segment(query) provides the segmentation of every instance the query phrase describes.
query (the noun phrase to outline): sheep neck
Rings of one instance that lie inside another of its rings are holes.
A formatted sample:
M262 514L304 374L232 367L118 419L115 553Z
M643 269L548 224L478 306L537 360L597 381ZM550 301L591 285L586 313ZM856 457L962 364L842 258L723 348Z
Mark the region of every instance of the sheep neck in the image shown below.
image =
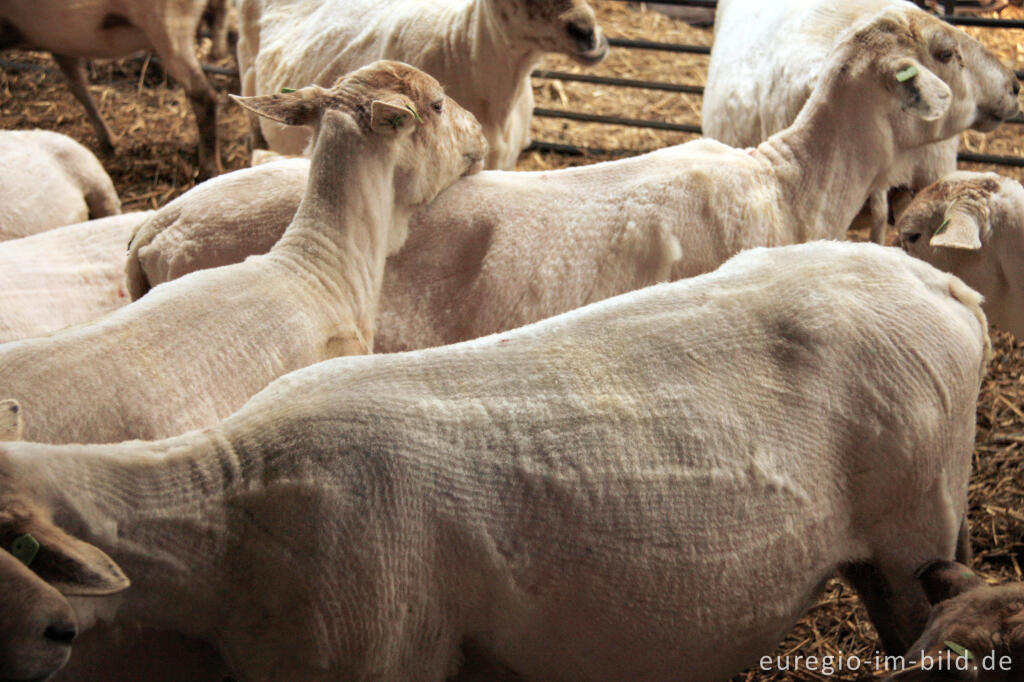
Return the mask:
M764 156L773 167L794 216L792 239L797 242L826 238L842 238L848 226L863 205L877 179L893 161L895 154L894 138L888 123L875 120L879 114L888 116L887 100L893 96L883 92L863 64L864 58L847 50L836 55L794 123L762 143L755 153Z
M215 432L195 432L151 444L137 441L113 445L44 446L29 443L11 453L16 472L53 514L54 521L72 535L96 545L109 554L132 581L132 587L113 603L120 601L115 620L138 623L193 636L207 636L216 625L218 602L225 594L225 586L220 584L225 543L232 541L223 531L225 491L247 487L259 465L240 456Z
M357 326L360 338L369 345L372 341L377 302L390 238L405 231L410 211L397 207L394 180L396 165L394 148L385 141L371 138L346 126L323 125L316 138L306 191L294 218L270 253L271 258L322 293L329 309L348 311Z
M469 54L472 62L484 68L470 69L470 77L455 83L444 83L446 90L451 97L471 111L480 121L503 121L507 119L522 90L529 85L529 75L543 53L523 39L511 34L492 0L472 0L456 11L448 24L461 29L450 33L454 39L449 42L443 58L446 64L445 72L464 72L465 57ZM487 93L486 97L481 97L481 93ZM502 109L494 108L497 103Z

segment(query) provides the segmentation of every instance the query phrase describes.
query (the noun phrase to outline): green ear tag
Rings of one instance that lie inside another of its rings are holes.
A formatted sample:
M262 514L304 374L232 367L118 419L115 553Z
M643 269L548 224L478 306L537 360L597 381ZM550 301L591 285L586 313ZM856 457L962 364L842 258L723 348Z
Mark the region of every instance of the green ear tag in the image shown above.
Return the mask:
M296 88L284 87L279 91L283 94L288 94L296 92Z
M970 650L952 641L946 640L944 642L945 646L955 653L959 656L964 657L971 661L973 657Z
M897 81L901 82L901 83L911 79L918 75L918 68L914 65L912 65L900 71L896 75Z
M405 108L410 111L418 122L423 123L423 120L418 113L413 107L406 103Z
M11 549L11 554L16 558L27 566L30 566L35 558L40 548L39 542L30 534L25 534L18 537L12 542Z
M951 219L948 217L946 217L935 232L933 236L940 234L947 228L949 224Z

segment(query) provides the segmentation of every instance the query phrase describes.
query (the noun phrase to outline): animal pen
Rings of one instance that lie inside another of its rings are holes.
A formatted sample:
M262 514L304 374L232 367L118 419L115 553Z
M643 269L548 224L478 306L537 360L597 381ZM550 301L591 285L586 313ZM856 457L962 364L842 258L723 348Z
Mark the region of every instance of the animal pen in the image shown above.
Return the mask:
M613 47L606 62L586 69L559 55L546 58L533 81L537 108L532 128L534 145L520 157L519 170L545 170L618 157L692 140L700 134L700 105L713 33L624 0L591 0ZM122 136L118 153L103 160L128 211L160 207L195 184L195 132L184 91L170 84L150 57L95 63L90 71L98 105L114 130ZM970 496L970 516L976 569L1000 579L1021 579L1024 559L1024 341L994 331L995 355L981 392ZM31 52L7 52L0 68L0 124L5 130L37 127L64 132L96 150L92 129L47 54ZM856 656L869 661L875 654L875 634L852 589L834 580L823 597L771 655ZM962 14L951 0L941 3L949 21L968 30L1024 78L1024 11L1010 5L998 13ZM1019 116L989 135L967 132L962 138L960 158L964 167L1024 178L1024 119ZM248 167L247 120L239 108L222 102L220 132L226 170ZM238 91L233 57L212 63L211 80L220 91ZM821 673L751 669L736 680L826 679ZM663 4L711 8L714 0L663 0ZM841 670L827 679L863 679L864 671Z

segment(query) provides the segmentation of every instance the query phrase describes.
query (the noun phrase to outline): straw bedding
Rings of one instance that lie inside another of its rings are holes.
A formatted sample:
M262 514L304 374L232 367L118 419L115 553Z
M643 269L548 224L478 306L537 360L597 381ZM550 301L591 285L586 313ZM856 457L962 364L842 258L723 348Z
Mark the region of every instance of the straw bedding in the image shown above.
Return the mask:
M184 91L168 82L157 64L144 57L95 63L90 67L94 96L114 131L122 136L116 155L103 160L117 187L126 210L156 208L195 185L195 127ZM995 356L981 392L970 504L975 567L994 579L1021 579L1024 552L1024 342L993 329ZM852 589L834 580L821 600L785 638L772 657L819 656L816 670L785 671L752 669L735 680L766 680L863 679L875 676L876 636ZM11 129L39 127L64 132L96 150L96 140L79 104L73 99L47 54L11 50L0 56L9 62L0 72L0 128ZM534 79L537 106L627 117L700 124L700 96ZM693 139L694 135L535 117L532 130L535 139L612 150L648 150ZM637 5L611 0L592 0L608 35L688 44L711 45L711 30L695 28ZM588 72L634 79L704 85L707 56L613 49L607 61ZM239 109L224 101L219 129L226 170L247 166L247 121ZM963 147L972 151L1024 156L1024 127L1010 124L989 135L965 133ZM1024 30L967 29L996 52L1005 63L1019 70L1024 64ZM555 168L600 160L597 156L574 157L530 151L521 156L519 168L526 170ZM823 656L857 656L864 664L860 671L835 670L830 676L821 671ZM565 71L584 71L565 57L549 57L542 67ZM211 78L220 92L238 92L237 78L217 75ZM991 170L1023 179L1024 169L965 165L975 170ZM999 15L1005 18L1024 18L1024 11L1008 6ZM233 70L235 61L229 57L216 63L204 58L204 62Z

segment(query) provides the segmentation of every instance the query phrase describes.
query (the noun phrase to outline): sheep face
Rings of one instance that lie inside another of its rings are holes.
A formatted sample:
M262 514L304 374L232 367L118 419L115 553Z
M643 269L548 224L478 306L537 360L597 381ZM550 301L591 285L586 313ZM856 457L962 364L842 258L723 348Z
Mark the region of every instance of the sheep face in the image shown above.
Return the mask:
M992 322L1019 337L1024 334L1024 264L1021 260L1024 249L1024 189L1015 180L991 173L955 172L922 190L898 219L897 226L903 248L912 255L942 270L955 274L984 296L986 313Z
M63 666L68 659L78 629L75 613L65 595L98 596L120 592L128 586L128 580L117 566L101 550L69 536L51 523L39 509L16 498L2 497L10 493L9 477L0 477L0 524L0 584L4 585L0 598L0 679L45 679Z
M543 52L561 52L584 64L596 64L604 59L608 51L608 42L598 24L593 10L585 0L492 0L495 13L508 27L507 32L515 39L526 43Z
M415 68L399 62L382 60L343 76L330 90L314 85L297 91L257 97L232 97L241 105L257 114L285 124L315 126L314 158L321 144L328 145L339 136L361 136L369 142L394 147L395 169L395 195L400 204L411 207L426 203L458 177L481 169L488 145L481 126L471 114L446 95L436 79Z
M905 23L891 34L896 44L910 49L907 56L917 68L918 74L908 76L909 62L895 70L896 79L885 73L890 89L903 90L900 111L894 113L893 121L897 140L904 149L954 136L964 129L990 130L1019 111L1017 96L1019 89L1015 76L978 42L965 33L922 11L912 9L904 11ZM927 79L920 67L941 80L949 89L945 111L922 117L918 110L920 99L926 96ZM906 113L917 114L927 125L905 115Z
M899 672L890 678L901 682L938 679L989 682L1019 680L1024 666L1024 584L990 586L966 566L952 561L937 561L927 564L918 571L918 576L933 607L924 631L907 653L907 662L923 662L930 670L918 669ZM956 657L970 657L959 664L966 670L957 670L957 664L947 663ZM936 673L939 658L947 662L941 673Z

